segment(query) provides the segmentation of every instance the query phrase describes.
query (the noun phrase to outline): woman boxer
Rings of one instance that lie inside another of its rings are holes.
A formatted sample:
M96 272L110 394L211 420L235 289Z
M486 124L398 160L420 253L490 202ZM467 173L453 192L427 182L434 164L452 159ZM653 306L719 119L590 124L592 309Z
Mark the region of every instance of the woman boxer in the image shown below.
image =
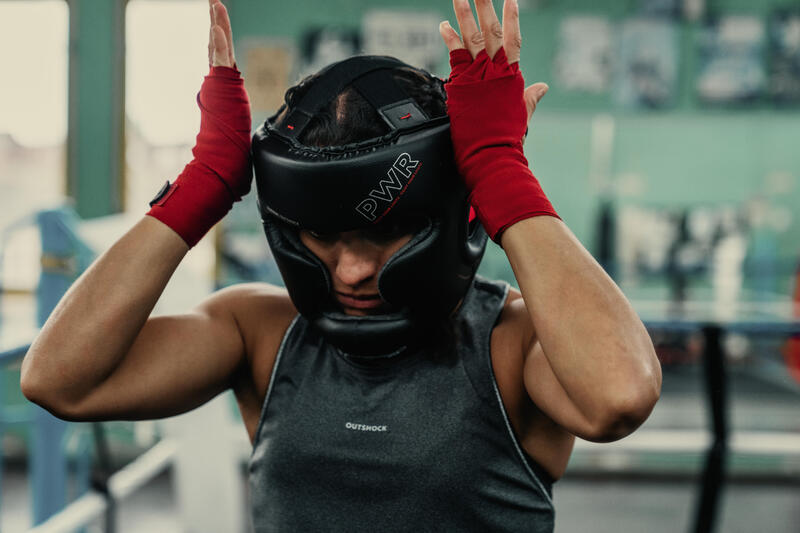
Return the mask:
M155 418L190 410L226 389L233 389L254 448L249 467L255 531L445 530L482 531L553 531L551 484L564 473L575 436L602 443L626 436L645 420L659 396L661 375L647 332L622 294L557 216L528 167L521 148L526 124L547 86L537 83L525 89L519 69L520 36L516 1L505 0L501 25L489 0L476 0L477 24L467 0L453 1L461 37L445 22L440 28L453 68L447 84L391 58L363 56L337 63L288 92L286 106L259 128L252 142L261 217L288 290L257 283L220 290L186 316L148 317L156 301L183 256L250 186L250 121L246 95L235 66L230 25L223 4L210 0L212 20L209 54L212 67L198 98L203 116L192 163L154 199L150 213L107 251L68 291L23 362L22 389L29 398L62 417L74 420ZM474 276L487 235L504 247L522 292ZM478 219L469 221L470 203Z

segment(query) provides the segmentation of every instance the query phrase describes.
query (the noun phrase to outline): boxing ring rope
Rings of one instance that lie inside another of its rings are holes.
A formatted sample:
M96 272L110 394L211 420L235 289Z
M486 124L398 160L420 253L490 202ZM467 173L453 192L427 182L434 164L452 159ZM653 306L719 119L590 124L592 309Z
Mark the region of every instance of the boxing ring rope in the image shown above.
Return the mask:
M699 320L688 318L643 319L648 331L660 331L684 333L702 332L704 342L702 362L703 366L703 379L708 402L708 412L712 431L710 444L706 451L705 461L696 505L693 529L694 533L714 532L718 513L721 492L726 476L726 463L730 448L728 382L726 374L724 336L728 333L737 333L751 335L774 335L785 336L800 335L800 320L788 318L793 314L785 312L786 320L743 320L730 316L713 317L709 320Z

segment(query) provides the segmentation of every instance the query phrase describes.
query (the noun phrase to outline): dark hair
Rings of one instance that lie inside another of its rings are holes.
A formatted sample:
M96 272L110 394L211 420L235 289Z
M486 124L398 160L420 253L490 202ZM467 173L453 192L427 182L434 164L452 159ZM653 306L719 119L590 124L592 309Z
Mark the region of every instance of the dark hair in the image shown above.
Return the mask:
M365 99L351 86L347 86L327 108L310 120L299 141L308 146L339 146L374 138L389 133L390 129L369 102ZM398 68L393 70L394 78L409 97L413 98L430 118L438 117L446 115L446 97L442 81L423 71L410 68ZM318 74L312 74L287 91L285 97L286 106L289 110L309 89L317 78Z

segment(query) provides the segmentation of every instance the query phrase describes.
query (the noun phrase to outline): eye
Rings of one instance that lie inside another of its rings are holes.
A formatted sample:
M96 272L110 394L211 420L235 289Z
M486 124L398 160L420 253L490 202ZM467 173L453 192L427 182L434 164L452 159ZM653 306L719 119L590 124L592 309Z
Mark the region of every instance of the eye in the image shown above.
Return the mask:
M403 236L403 233L398 225L394 224L378 224L378 225L364 229L363 232L364 237L369 240L379 242L383 242L390 241Z
M337 232L319 232L311 230L304 230L306 234L316 241L323 243L329 244L335 242L340 238L340 234Z
M373 226L364 229L362 235L367 239L374 242L382 244L391 242L414 234L420 230L422 226L420 221L414 220L394 220L383 222Z

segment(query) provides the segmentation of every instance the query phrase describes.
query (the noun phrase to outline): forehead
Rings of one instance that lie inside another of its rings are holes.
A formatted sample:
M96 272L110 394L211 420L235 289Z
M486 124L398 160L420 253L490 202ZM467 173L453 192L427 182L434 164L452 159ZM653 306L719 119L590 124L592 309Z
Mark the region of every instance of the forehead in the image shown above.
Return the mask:
M376 259L376 254L385 261L415 238L413 233L399 233L371 234L362 230L352 230L324 235L316 234L305 230L301 230L299 237L306 249L324 262L340 257L345 249L353 257L369 258Z

